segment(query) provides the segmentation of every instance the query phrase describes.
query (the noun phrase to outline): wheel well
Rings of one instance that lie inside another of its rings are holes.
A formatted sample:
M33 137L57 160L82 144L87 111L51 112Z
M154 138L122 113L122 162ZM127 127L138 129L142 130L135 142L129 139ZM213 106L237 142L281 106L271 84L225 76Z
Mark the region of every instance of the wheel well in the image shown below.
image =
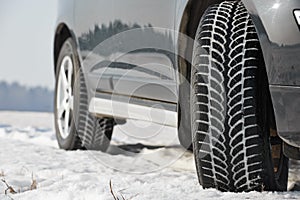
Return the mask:
M64 24L60 24L57 28L56 30L54 42L54 69L56 72L56 64L59 54L61 48L64 42L70 37L72 37L71 33L68 27Z

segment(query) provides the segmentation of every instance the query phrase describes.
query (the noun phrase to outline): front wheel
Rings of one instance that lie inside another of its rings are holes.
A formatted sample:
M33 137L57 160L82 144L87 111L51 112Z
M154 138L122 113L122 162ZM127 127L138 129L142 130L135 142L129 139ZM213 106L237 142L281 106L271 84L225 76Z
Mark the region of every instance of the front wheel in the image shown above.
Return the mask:
M106 151L109 145L115 123L112 118L99 118L88 112L88 93L83 72L79 65L78 58L76 52L76 47L74 41L69 37L64 43L61 48L56 67L55 107L54 113L55 119L55 125L57 140L60 148L68 150L84 149L91 150L97 150Z
M282 191L287 190L288 160L282 153L282 142L276 133L276 125L273 119L273 111L269 93L267 80L262 53L255 28L250 17L242 3L238 1L229 1L209 7L201 21L197 32L195 41L191 77L192 90L191 95L191 121L194 153L199 181L204 188L216 188L223 191L239 192L256 190L261 191L265 190Z

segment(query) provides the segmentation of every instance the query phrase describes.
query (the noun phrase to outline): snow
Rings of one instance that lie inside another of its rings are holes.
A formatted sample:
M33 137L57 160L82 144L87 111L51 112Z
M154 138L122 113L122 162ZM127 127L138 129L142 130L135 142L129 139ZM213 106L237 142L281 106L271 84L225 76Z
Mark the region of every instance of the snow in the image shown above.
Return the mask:
M114 132L112 144L107 153L91 151L68 151L60 150L57 145L53 128L53 118L52 113L0 112L0 179L4 179L17 193L5 195L6 185L0 181L0 199L41 199L45 200L50 199L76 200L93 199L114 199L110 190L112 188L113 192L120 200L123 196L126 200L155 199L261 199L300 199L300 192L292 192L276 193L266 192L260 193L256 192L244 193L223 193L213 189L203 189L199 186L194 166L193 155L179 147L175 129L133 121L121 126L117 126ZM289 184L292 188L293 183L300 180L300 168L292 162ZM37 183L37 189L29 190L34 179Z

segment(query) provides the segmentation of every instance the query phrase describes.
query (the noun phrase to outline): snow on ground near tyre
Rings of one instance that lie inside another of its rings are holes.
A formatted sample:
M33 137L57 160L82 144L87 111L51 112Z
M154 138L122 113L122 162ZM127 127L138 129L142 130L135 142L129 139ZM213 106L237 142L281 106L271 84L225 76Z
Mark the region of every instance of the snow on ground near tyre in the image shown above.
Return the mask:
M213 189L202 189L197 180L192 154L183 150L178 144L175 129L154 125L149 128L149 124L133 121L121 126L117 126L114 132L112 144L107 153L88 151L68 151L60 150L57 145L53 128L53 114L42 113L0 112L0 178L5 180L18 194L5 195L6 185L0 182L0 199L61 199L65 200L82 199L114 199L110 190L110 182L111 180L113 193L120 199L143 199L262 199L300 199L300 192L291 192L277 193L265 192L261 193L255 192L237 194L233 193L223 193ZM292 188L293 182L300 180L300 170L294 163L291 170L289 184ZM32 179L37 181L37 189L31 191Z

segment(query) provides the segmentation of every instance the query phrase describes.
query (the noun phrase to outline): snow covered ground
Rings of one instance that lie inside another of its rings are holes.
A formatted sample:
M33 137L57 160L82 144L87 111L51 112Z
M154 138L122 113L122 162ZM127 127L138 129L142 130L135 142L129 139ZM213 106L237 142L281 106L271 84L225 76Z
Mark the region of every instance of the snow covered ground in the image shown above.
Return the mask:
M252 199L300 199L300 192L293 192L277 193L265 192L261 193L255 192L237 194L233 193L222 193L213 189L204 190L198 185L192 154L183 150L179 145L174 129L155 125L150 128L144 123L132 121L125 125L117 126L114 132L112 144L107 153L87 151L66 151L58 149L53 128L53 114L42 113L0 112L0 178L15 190L16 194L5 195L6 185L0 181L0 199L50 199L77 200L90 199L114 199L111 188L116 198L129 200L152 199ZM291 168L289 183L291 188L293 183L300 180L300 166L293 162ZM133 125L139 127L134 129Z

